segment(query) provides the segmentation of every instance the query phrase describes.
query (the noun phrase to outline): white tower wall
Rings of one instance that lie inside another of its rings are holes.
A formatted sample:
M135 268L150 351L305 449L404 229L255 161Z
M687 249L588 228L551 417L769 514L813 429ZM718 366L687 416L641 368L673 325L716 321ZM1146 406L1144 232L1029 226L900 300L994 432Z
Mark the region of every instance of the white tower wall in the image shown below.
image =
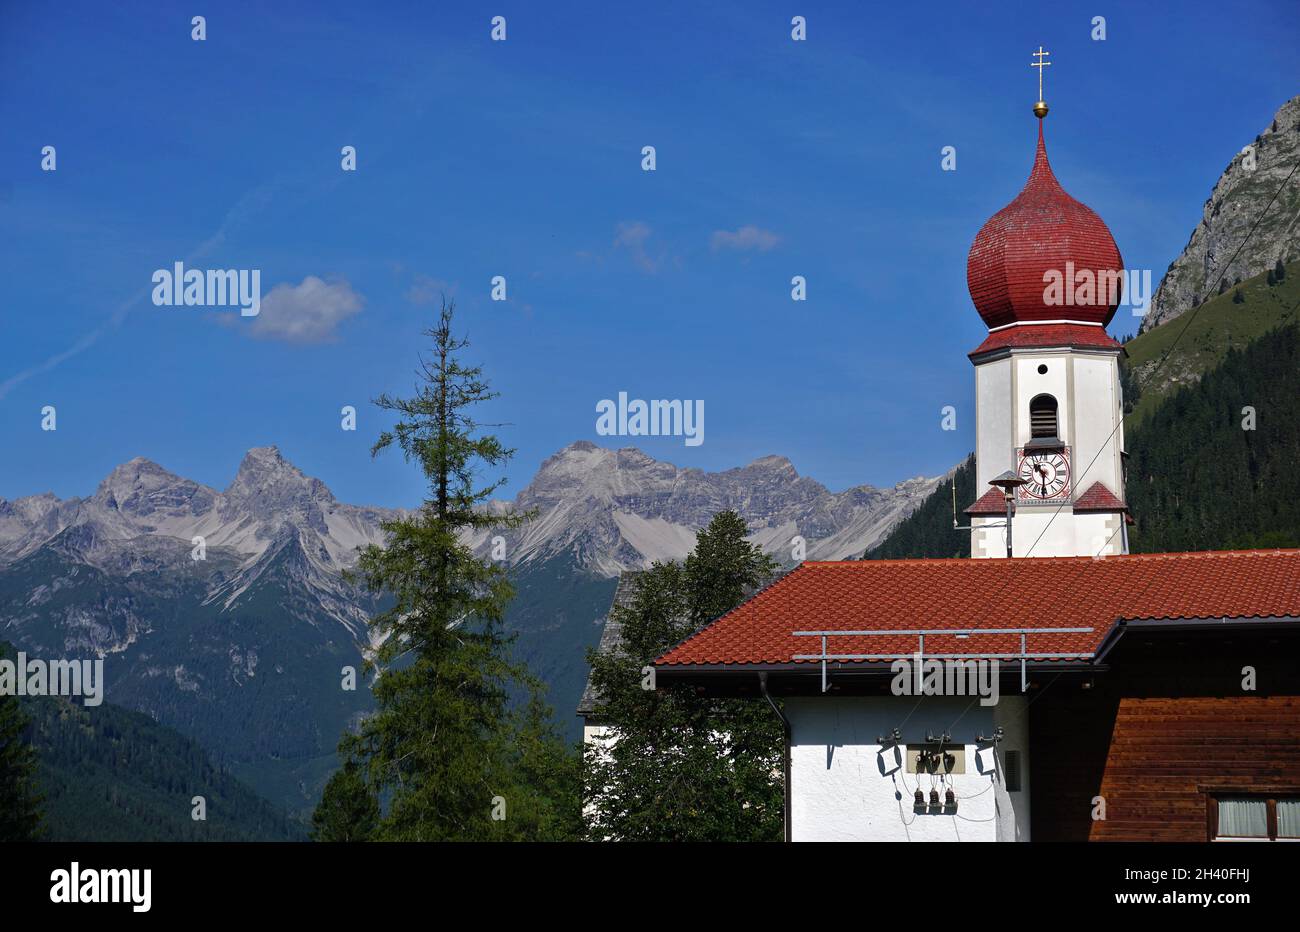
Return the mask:
M1031 440L1030 401L1040 394L1052 395L1057 401L1058 435L1067 448L1072 473L1067 501L1044 503L1017 499L1013 530L1013 556L1102 556L1128 552L1122 512L1074 513L1073 502L1098 481L1120 500L1124 501L1122 404L1117 351L1062 348L1014 348L984 358L976 364L976 496L986 493L989 480L1006 471L1017 471L1017 451ZM1005 521L1002 515L972 518L972 557L1006 557L1005 529L988 527Z

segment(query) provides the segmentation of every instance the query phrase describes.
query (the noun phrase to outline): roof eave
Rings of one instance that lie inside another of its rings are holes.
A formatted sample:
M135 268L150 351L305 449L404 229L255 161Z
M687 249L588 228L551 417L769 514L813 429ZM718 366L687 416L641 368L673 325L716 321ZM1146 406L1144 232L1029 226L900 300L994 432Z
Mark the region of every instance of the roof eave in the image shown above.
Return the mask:
M1235 630L1257 630L1300 627L1300 616L1254 616L1226 617L1207 618L1170 618L1118 619L1096 650L1095 661L1101 664L1120 641L1127 630L1134 629L1149 633L1166 633L1195 631L1200 632L1221 628L1231 628Z

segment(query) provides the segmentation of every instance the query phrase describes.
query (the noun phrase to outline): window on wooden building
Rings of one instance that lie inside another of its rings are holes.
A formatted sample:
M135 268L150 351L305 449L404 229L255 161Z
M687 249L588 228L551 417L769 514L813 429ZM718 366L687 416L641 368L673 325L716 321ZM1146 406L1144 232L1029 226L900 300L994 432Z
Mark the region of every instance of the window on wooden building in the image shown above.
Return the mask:
M1213 840L1230 841L1255 841L1300 840L1300 796L1224 795L1211 796L1209 806L1210 836Z

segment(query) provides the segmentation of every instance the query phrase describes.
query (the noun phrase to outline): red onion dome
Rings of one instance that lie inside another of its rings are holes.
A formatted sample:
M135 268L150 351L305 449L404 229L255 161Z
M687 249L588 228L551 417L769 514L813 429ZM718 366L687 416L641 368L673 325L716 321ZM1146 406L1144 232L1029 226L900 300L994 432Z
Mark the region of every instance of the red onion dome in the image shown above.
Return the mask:
M1122 296L1122 258L1108 227L1095 212L1066 193L1053 174L1048 161L1040 121L1036 156L1029 179L1018 197L983 224L968 254L967 276L969 292L979 314L990 329L1027 321L1075 321L1105 325L1111 321ZM1048 293L1053 279L1060 285Z

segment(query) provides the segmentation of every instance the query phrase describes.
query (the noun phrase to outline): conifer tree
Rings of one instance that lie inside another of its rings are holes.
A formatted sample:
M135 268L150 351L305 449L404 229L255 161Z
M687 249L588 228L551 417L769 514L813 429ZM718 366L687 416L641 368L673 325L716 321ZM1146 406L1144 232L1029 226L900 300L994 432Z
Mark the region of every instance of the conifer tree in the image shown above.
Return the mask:
M512 454L474 418L474 408L496 397L478 369L461 363L458 353L469 344L452 333L454 306L444 301L437 325L425 333L432 341L431 355L421 359L415 393L407 398L383 394L374 402L398 420L375 441L372 456L394 447L421 469L428 482L428 497L415 513L383 523L387 540L362 550L356 573L371 591L392 596L392 607L371 620L372 638L381 644L367 669L378 674L372 687L377 709L340 742L341 756L355 762L369 796L382 802L383 811L370 837L376 840L479 840L535 837L565 832L549 816L558 812L576 825L576 789L568 790L573 803L542 797L562 786L565 751L554 732L536 680L511 659L502 619L514 592L501 565L476 556L464 540L472 534L516 526L528 516L491 509L487 504L504 480L478 485L477 472L502 466ZM360 798L344 776L334 788L333 800ZM510 701L519 696L532 697L518 709Z
M356 761L349 759L344 766L333 774L325 786L321 800L313 814L311 840L325 842L356 842L369 840L374 834L380 815L378 802L363 778Z
M36 840L41 826L40 797L37 790L36 755L26 735L28 720L20 706L18 696L0 694L0 842ZM11 655L7 644L0 642L0 659Z

